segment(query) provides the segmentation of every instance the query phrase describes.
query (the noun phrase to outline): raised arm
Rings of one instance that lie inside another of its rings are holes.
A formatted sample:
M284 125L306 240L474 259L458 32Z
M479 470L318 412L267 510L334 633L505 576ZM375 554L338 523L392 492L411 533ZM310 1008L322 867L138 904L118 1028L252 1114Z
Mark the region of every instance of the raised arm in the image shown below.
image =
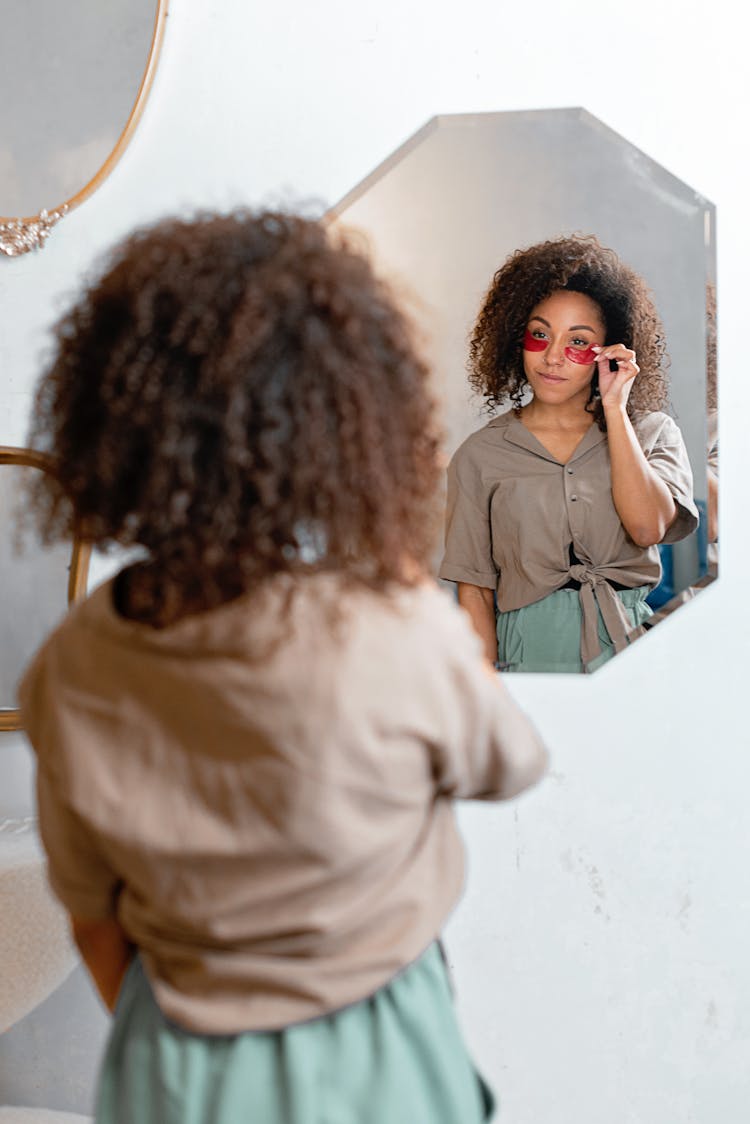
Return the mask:
M677 516L677 505L667 485L649 464L639 442L626 408L631 387L639 371L634 352L617 343L601 349L598 359L599 383L606 423L611 466L613 501L621 522L631 539L642 548L660 543ZM618 361L618 371L609 370L609 359Z

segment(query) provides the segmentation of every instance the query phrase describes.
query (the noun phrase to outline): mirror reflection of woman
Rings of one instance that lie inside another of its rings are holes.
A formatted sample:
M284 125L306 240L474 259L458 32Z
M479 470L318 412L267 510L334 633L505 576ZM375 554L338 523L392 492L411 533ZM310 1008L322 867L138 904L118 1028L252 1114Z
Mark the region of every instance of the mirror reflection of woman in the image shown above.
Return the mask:
M487 656L507 671L592 671L637 636L651 612L645 600L661 573L657 544L682 540L698 526L690 466L680 430L665 410L669 401L663 328L644 281L593 237L551 240L513 254L495 275L472 333L469 381L491 409L509 402L512 406L462 443L450 463L445 557L439 575L458 584L458 597L484 643Z

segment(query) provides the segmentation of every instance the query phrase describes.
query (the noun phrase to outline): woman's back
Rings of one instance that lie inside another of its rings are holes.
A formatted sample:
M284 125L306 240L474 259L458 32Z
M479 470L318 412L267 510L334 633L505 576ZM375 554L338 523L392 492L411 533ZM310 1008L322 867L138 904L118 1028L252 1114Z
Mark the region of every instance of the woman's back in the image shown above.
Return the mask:
M114 1021L100 1077L96 1124L312 1124L321 1120L369 1124L478 1124L492 1109L462 1043L437 940L462 883L462 855L451 812L452 797L511 797L540 777L547 759L538 736L486 664L465 615L426 578L434 546L441 439L428 369L413 347L411 329L360 253L321 224L292 215L242 213L163 223L132 235L115 251L107 270L58 324L56 355L38 390L33 439L55 458L56 472L35 497L40 526L48 541L75 533L97 546L139 547L143 561L76 607L38 655L21 688L22 715L38 758L39 819L54 890L69 912L76 942Z
M161 1007L177 1023L198 1031L220 1033L281 1026L336 1009L370 994L420 955L438 932L462 889L463 862L448 795L501 797L530 782L543 763L541 747L500 687L482 672L477 644L459 610L431 583L390 596L365 590L342 592L331 574L297 582L286 625L280 625L289 581L271 583L264 597L248 596L159 630L125 620L113 608L113 582L101 587L68 617L33 665L22 691L35 741L39 734L36 715L55 715L41 743L39 782L52 879L74 914L106 917L117 894L119 920L138 947ZM334 601L340 620L331 622Z

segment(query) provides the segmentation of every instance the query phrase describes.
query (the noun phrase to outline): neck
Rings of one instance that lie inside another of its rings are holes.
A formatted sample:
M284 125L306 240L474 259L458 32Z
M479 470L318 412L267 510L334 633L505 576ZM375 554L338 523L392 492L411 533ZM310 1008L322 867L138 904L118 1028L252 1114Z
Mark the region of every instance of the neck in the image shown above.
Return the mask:
M573 400L567 403L555 404L544 403L535 398L520 410L525 420L546 428L555 428L569 430L586 430L594 421L593 415L586 411L585 404L578 400Z

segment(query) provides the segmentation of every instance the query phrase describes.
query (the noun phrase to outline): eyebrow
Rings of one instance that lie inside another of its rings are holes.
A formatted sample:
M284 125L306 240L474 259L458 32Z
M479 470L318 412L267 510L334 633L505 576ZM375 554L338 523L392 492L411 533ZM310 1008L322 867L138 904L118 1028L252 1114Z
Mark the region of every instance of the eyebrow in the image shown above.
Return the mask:
M586 330L594 333L595 329L587 325L580 324L572 326L567 331ZM537 320L549 327L551 327L550 323L547 320L540 316L535 316L530 318L530 320Z

